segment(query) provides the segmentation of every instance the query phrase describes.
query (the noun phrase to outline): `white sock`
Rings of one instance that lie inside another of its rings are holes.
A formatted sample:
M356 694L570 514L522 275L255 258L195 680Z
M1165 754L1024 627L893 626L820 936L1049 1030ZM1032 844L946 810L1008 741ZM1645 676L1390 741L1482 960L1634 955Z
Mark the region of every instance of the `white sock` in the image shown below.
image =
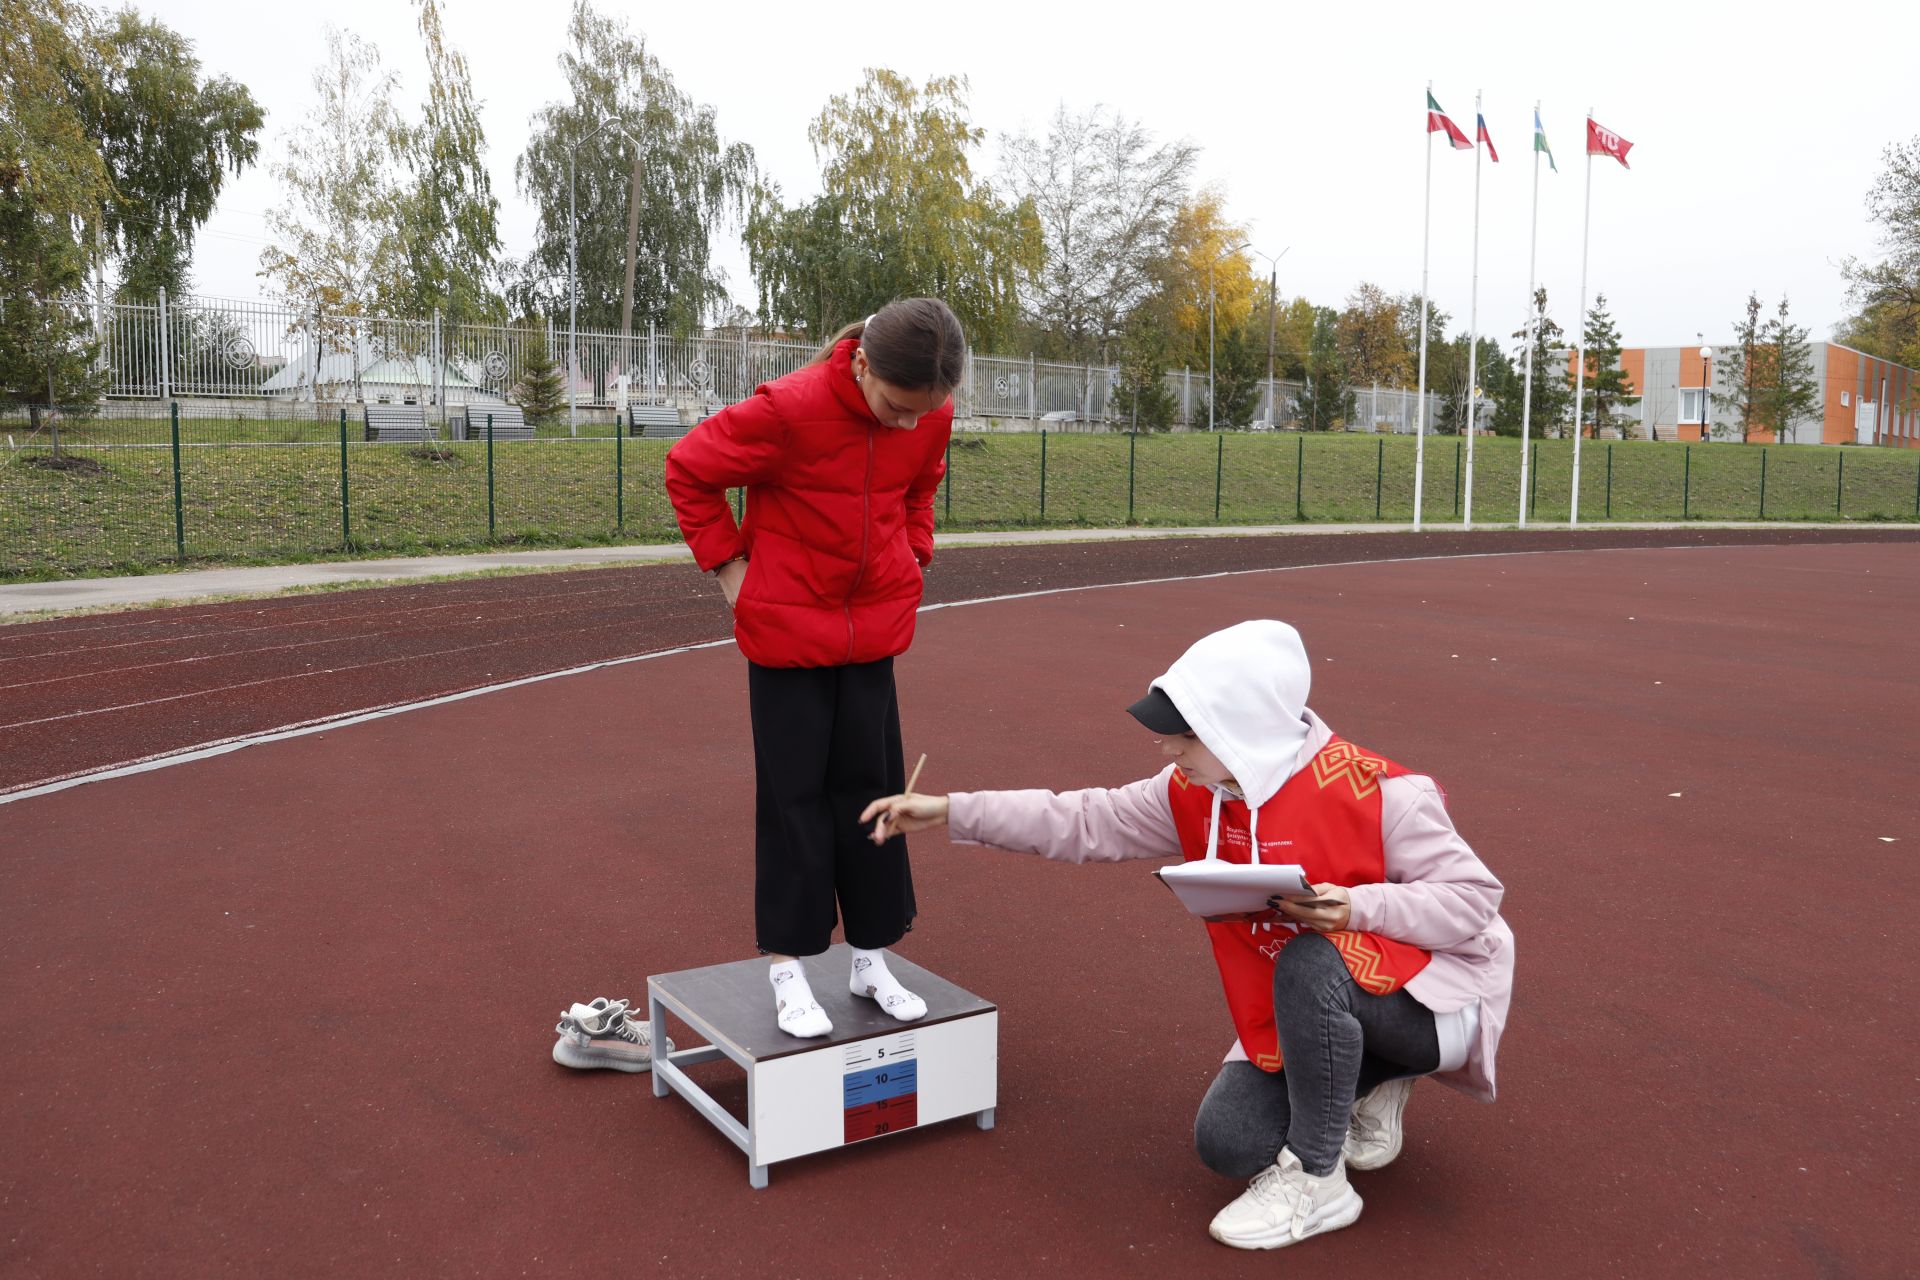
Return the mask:
M830 1035L832 1029L831 1022L811 991L799 959L772 962L770 980L776 996L777 1023L782 1030L797 1037L808 1038Z
M902 986L887 968L885 951L853 948L852 973L850 979L850 991L855 995L874 999L884 1011L900 1021L912 1021L923 1017L927 1011L925 1002Z

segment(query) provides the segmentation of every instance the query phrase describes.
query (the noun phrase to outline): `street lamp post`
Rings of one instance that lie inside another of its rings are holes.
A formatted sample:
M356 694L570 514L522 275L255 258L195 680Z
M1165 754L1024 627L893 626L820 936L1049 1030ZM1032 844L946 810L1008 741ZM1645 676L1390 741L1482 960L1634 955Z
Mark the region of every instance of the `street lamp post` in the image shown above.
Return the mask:
M575 163L577 149L612 125L634 146L640 146L616 117L608 117L568 148L569 188L569 330L568 367L570 435L577 436L577 394L578 372L577 318L577 213Z
M1702 345L1700 349L1703 367L1702 407L1701 411L1702 423L1701 438L1703 442L1710 440L1711 422L1711 363L1714 353L1710 346Z
M1244 242L1219 252L1209 261L1209 344L1208 389L1209 404L1208 423L1210 433L1215 430L1216 389L1215 384L1215 267L1225 257L1250 247Z
M1278 255L1268 255L1256 248L1252 251L1258 256L1269 261L1270 267L1269 294L1269 339L1267 351L1267 381L1268 409L1267 420L1270 428L1274 427L1274 366L1277 296L1277 262L1291 250L1289 245Z

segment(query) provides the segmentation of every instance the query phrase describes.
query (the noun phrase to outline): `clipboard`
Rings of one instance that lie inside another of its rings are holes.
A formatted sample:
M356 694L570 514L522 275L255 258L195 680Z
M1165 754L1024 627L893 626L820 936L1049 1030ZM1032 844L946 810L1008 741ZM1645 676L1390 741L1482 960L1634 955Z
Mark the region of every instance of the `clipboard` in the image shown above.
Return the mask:
M1214 859L1201 859L1158 868L1153 874L1173 892L1190 913L1204 917L1268 911L1268 898L1277 895L1314 897L1314 890L1300 864L1243 864Z

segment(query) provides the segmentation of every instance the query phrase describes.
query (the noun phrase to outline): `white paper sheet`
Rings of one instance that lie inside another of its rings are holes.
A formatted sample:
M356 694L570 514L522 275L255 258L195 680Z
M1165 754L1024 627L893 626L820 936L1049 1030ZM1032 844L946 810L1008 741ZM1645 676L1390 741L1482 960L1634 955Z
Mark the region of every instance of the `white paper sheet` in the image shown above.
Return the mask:
M1302 867L1296 864L1240 864L1217 859L1202 859L1160 868L1155 873L1179 898L1191 913L1204 916L1224 915L1269 910L1267 899L1274 895L1311 896L1313 891Z

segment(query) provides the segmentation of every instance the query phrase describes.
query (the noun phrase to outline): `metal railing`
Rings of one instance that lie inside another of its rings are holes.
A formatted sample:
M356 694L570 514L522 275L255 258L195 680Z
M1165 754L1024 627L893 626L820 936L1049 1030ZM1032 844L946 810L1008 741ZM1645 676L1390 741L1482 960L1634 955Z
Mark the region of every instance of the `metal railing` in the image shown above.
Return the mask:
M561 395L592 411L614 410L626 403L680 405L699 417L808 362L814 344L766 338L744 327L695 333L579 331L570 361L565 327L553 324L445 324L440 316L401 318L302 311L278 302L167 296L148 303L75 298L65 304L90 318L98 343L108 400L252 399L315 404L350 402L418 403L446 408L507 401L525 376L530 348L543 344L562 376ZM957 416L1063 427L1130 427L1117 365L1058 362L975 352L956 398ZM1414 391L1357 387L1348 429L1409 433L1416 422ZM1251 422L1280 429L1297 426L1302 383L1262 379L1256 389ZM1185 368L1162 375L1178 426L1207 422L1207 371ZM1442 398L1429 394L1429 426L1441 421Z

